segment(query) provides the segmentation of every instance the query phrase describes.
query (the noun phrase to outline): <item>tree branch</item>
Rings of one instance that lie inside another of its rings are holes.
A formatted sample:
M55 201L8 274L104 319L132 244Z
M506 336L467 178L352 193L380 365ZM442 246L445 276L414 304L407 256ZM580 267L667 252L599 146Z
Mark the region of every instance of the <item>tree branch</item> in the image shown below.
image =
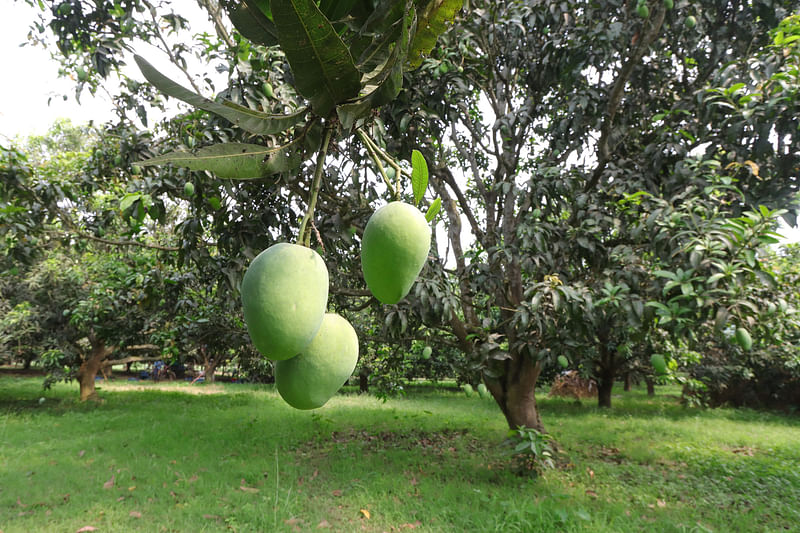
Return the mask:
M198 4L209 12L209 18L214 25L219 38L224 41L229 48L234 48L235 44L223 22L223 19L221 15L221 6L214 0L197 0Z
M115 246L135 246L166 251L180 251L180 248L176 247L126 240L115 240L98 237L81 231L76 229L74 232L70 232L63 230L48 230L48 233L58 234L64 236L84 238L93 241Z
M616 113L620 105L624 89L635 67L641 60L647 50L657 37L665 19L666 9L659 3L653 14L644 24L644 35L640 38L628 60L622 66L609 95L607 112L601 128L600 137L598 141L598 165L583 190L587 192L596 186L609 160L611 153L608 143Z
M164 38L158 21L156 8L147 0L142 0L144 4L148 9L154 24L156 33L164 48L165 53L169 56L171 62L184 73L184 74L194 90L199 94L201 93L193 78L182 64L177 59L173 53L171 48Z
M433 171L439 173L442 180L447 183L458 199L459 206L467 218L474 233L478 241L482 243L484 235L482 230L465 196L456 182L454 177L451 172L447 167L439 167Z

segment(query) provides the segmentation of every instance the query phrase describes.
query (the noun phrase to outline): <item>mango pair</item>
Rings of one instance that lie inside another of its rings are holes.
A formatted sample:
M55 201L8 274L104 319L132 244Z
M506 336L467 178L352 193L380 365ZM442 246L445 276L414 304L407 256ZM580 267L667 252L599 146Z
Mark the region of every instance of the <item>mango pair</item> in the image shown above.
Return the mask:
M313 409L322 406L344 383L353 372L358 358L358 341L356 333L348 321L336 314L326 314L329 279L328 272L323 260L314 250L294 244L280 243L270 247L255 258L245 274L241 288L244 317L252 342L261 354L276 361L275 375L278 391L287 403L299 409ZM424 216L414 207L401 202L392 202L376 211L367 223L362 241L362 268L367 286L379 301L389 304L396 303L407 295L423 266L430 248L430 230Z
M272 246L257 256L250 265L243 279L241 289L244 317L251 340L261 354L275 361L275 379L279 393L288 404L298 409L315 409L325 404L353 373L358 357L358 339L355 331L347 320L336 314L326 313L329 278L327 269L321 257L312 249L292 244L280 243Z

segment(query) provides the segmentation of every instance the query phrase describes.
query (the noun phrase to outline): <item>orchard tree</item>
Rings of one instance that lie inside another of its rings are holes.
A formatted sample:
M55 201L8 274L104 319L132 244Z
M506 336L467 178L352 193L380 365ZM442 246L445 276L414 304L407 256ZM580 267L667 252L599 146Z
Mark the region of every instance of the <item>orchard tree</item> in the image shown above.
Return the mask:
M3 147L0 159L0 209L3 256L3 299L12 309L4 323L18 315L15 334L18 342L26 340L26 361L37 357L49 374L45 385L59 379L78 379L81 400L96 398L94 382L98 372L115 364L154 359L165 346L154 344L154 332L161 330L181 285L170 280L177 275L169 264L177 249L163 242L147 227L145 216L169 220L164 202L124 193L124 174L110 166L100 131L58 122L46 136L29 138L18 146ZM141 352L155 354L153 358L141 357ZM28 316L21 324L23 309Z
M475 2L418 72L408 74L407 90L385 110L388 150L402 154L419 145L434 164L431 181L445 208L458 288L454 295L458 304L446 317L464 350L484 365L484 380L512 426L542 427L535 404L534 387L542 368L564 355L599 381L599 405L610 406L613 381L632 356L645 357L658 309L647 302L667 304L658 270L690 269L690 256L679 236L694 194L718 204L713 210L716 217L734 217L747 210L786 208L791 223L795 214L798 145L793 38L785 38L789 28L771 32L798 3L797 2L676 2L673 10L651 1L648 17L642 17L631 3L547 2ZM745 194L735 199L710 194L707 188L737 187ZM715 281L713 268L695 282ZM700 22L691 27L685 23L690 14ZM769 136L778 127L781 140Z
M228 69L228 84L215 101L198 96L212 87L195 81L181 58L191 46L169 44L158 23L141 26L183 72L191 90L164 76L143 59L137 61L148 80L162 92L222 118L189 112L158 127L150 163L184 165L197 173L144 169L141 189L178 197L181 185L172 175L192 179L192 215L178 226L183 233L182 256L199 264L219 263L234 289L248 259L277 240L315 244L345 272L331 276L345 282L331 289L340 307L364 307L366 298L355 256L367 217L378 198L402 198L409 166L397 163L419 148L431 165L430 181L447 219L446 235L407 301L383 309L387 332L418 324L450 331L465 354L484 369L484 379L510 425L543 429L533 394L541 369L563 355L588 362L589 372L604 381L601 403L608 406L612 383L628 347L639 345L656 320L656 308L645 303L663 300L663 280L654 273L673 265L670 227L659 224L688 201L682 192L705 190L707 175L694 161L717 161L717 180L733 180L745 194L743 201L724 206L734 217L765 202L770 209L783 207L793 186L796 144L790 121L780 126L781 146L769 148L769 127L797 105L790 86L770 85L780 96L721 104L718 89L739 95L742 81L752 94L764 86L757 78L738 81L746 63L762 58L764 81L788 64L769 48L768 31L798 6L787 1L676 3L674 10L654 1L644 17L626 2L473 2L433 49L435 39L460 2L297 2L237 3L228 10L237 31L228 31L223 17L213 16L219 45L192 49ZM102 5L108 16L94 17L54 10L49 26L71 46L62 46L66 66L79 57L114 57L105 64L119 65L136 43L127 21L146 14L184 32L186 19L154 9L139 13L132 2L121 15ZM144 109L140 100L158 101L147 85L130 80L118 101L123 114ZM86 74L98 84L103 71Z

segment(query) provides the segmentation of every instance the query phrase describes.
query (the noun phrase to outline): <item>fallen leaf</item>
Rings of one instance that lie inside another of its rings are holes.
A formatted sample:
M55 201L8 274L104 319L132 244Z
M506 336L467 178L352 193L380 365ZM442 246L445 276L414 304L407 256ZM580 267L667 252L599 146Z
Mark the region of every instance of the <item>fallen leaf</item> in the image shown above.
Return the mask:
M136 486L130 486L129 488L128 486L128 491L132 491L136 489Z
M195 474L187 480L189 483L193 483L197 481L199 479L197 475Z
M82 533L95 531L98 529L92 526L84 526L76 531L76 533Z
M401 529L415 529L422 524L421 523L420 521L415 521L415 523L408 523L402 524L398 527Z
M204 519L219 519L219 516L215 515L205 514L203 516Z
M251 493L258 493L259 491L259 489L252 487L242 486L238 487L244 492Z
M142 518L142 513L137 511L131 511L128 515L134 518Z
M410 479L410 484L413 486L417 486L418 484L418 479L417 481L416 477L412 477L411 481Z
M22 507L27 507L27 505L23 504L20 499L20 497L18 497L16 502L17 506Z
M342 495L342 491L337 489L338 490L333 490L331 494L336 497L338 497Z
M112 475L110 479L102 485L105 490L110 489L114 486L115 480L115 475Z
M590 468L587 467L587 472L590 478L593 479L594 477L594 471Z
M364 509L360 509L360 513L367 519L370 519L370 513L368 510Z
M294 525L302 522L302 520L298 518L294 517L289 519L284 520L284 523L288 525Z
M81 450L78 454L79 458L84 456L86 452L85 450Z
M330 523L326 520L322 520L317 526L318 529L331 527Z
M591 497L592 498L597 498L598 496L598 495L595 491L591 490L586 490L585 493L586 495Z
M318 476L319 472L318 470L315 470L312 475L311 478L312 480Z
M121 497L118 497L116 501L119 502L121 502L125 500L125 497L123 496L119 496Z
M657 500L657 506L662 508L666 507L666 503L664 500L658 499Z

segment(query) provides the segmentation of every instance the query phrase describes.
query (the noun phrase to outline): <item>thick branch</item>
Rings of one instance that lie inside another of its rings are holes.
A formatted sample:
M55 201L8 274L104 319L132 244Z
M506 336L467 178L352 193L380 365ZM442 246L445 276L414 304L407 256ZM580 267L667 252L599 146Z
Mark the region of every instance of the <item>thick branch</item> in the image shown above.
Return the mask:
M475 325L479 324L472 300L472 294L468 282L465 275L466 271L466 267L461 240L461 221L460 216L455 206L455 202L451 197L443 182L438 179L430 180L437 193L442 199L442 204L447 214L449 220L448 229L448 239L452 247L454 257L456 262L460 292L460 300L465 319L470 325Z
M463 192L456 182L454 177L449 169L445 167L434 169L440 176L444 182L448 184L451 189L458 199L459 206L467 218L474 233L478 241L482 243L484 235L482 230Z
M643 29L644 33L638 42L630 56L621 68L609 95L607 110L601 129L598 143L597 166L592 176L585 186L583 191L589 191L596 186L609 160L611 153L608 143L613 126L615 116L619 108L625 87L635 67L641 60L647 50L657 37L665 19L666 9L659 4L655 9L653 16L646 21Z
M198 0L198 4L207 10L209 18L214 25L217 34L220 39L224 41L229 48L234 48L235 44L224 24L220 4L214 0Z

